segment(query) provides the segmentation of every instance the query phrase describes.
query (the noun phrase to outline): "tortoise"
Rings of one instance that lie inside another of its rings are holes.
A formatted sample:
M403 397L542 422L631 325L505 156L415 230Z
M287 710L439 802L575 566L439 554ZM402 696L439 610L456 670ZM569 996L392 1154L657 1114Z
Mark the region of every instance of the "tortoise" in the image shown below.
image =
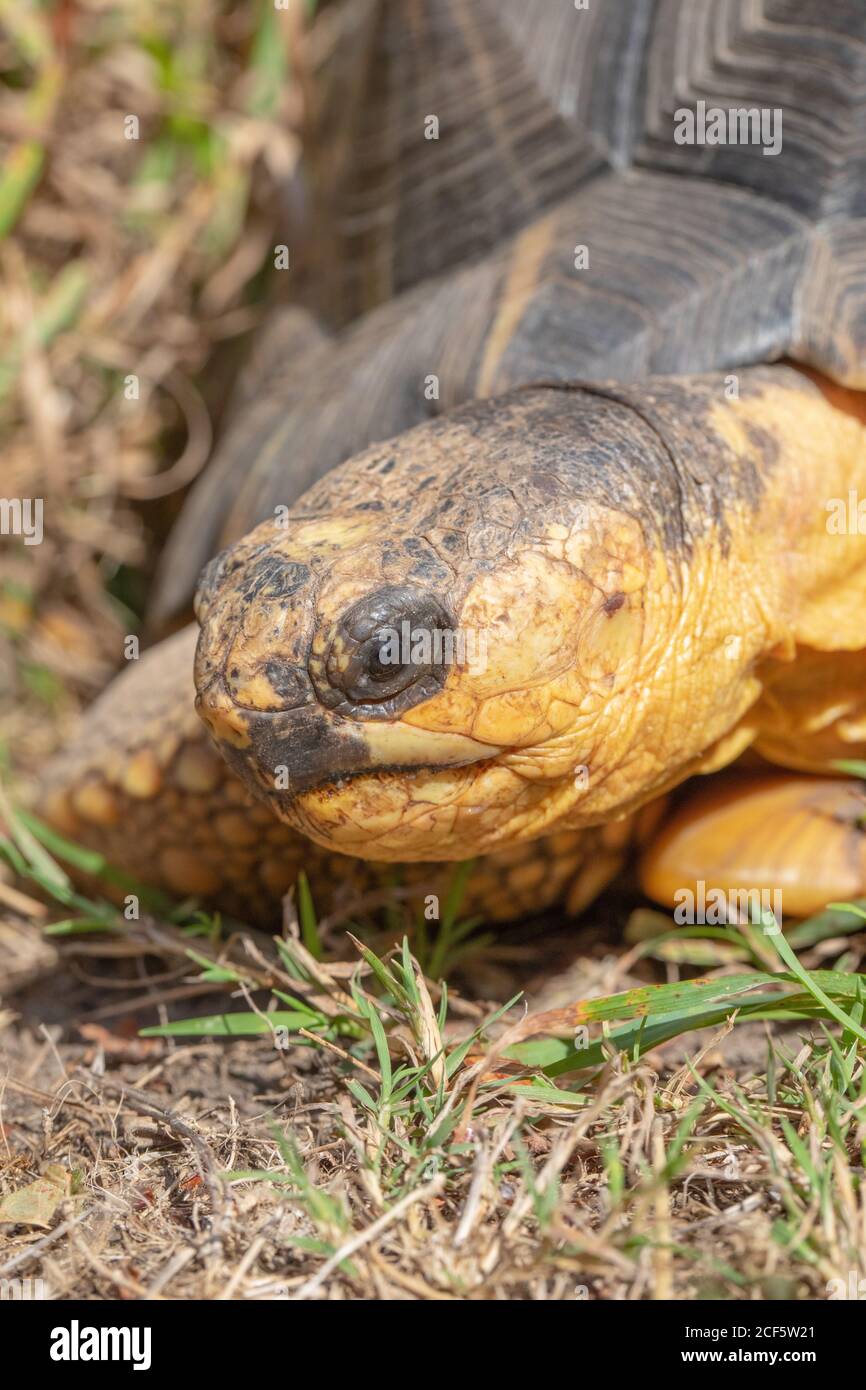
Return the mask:
M45 773L41 808L56 826L145 881L266 923L302 867L325 911L403 864L407 883L434 894L456 860L478 859L470 890L488 920L505 919L558 902L579 912L635 853L644 891L669 906L683 888L780 887L789 916L866 890L863 784L837 767L866 757L866 236L866 12L859 4L793 0L647 0L582 8L571 0L361 0L324 9L327 52L307 157L321 229L303 280L303 302L275 312L240 387L233 422L176 525L155 590L154 616L164 622L195 597L197 621L147 651L94 704L78 741Z

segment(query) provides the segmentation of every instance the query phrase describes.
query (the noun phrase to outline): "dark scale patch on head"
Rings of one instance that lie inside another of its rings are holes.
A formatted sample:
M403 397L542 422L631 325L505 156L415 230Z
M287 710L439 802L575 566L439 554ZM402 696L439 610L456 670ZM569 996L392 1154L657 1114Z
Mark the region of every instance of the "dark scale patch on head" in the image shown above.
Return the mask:
M380 500L373 500L358 503L355 510L362 512L367 512L371 511L378 512L383 510L385 504Z
M278 600L290 597L309 581L310 571L306 565L288 561L278 554L270 554L262 557L245 572L243 583L244 595L247 601L260 600Z
M537 512L558 512L564 495L574 504L597 502L634 517L641 525L649 542L654 535L667 551L689 555L696 536L703 534L711 520L723 551L729 543L727 516L731 502L744 501L757 511L775 458L771 439L758 458L738 454L712 427L712 411L725 407L724 376L716 375L689 379L657 379L626 386L527 388L526 395L534 401L523 424L524 437L531 438L536 468L549 474L543 483L539 471L532 470L521 493L529 532L537 529ZM742 372L743 389L757 392L762 388L761 368Z
M263 669L269 683L286 708L312 703L314 697L312 687L307 672L300 667L288 662L273 659L266 662Z
M605 600L603 606L605 612L608 616L612 616L625 604L625 594L621 592L608 596Z
M401 548L403 557L403 566L407 578L419 580L435 591L438 586L448 584L453 577L453 572L440 558L428 539L415 536L407 539Z
M246 565L257 557L266 553L269 549L268 542L261 542L251 549L236 545L224 549L207 564L200 577L195 596L195 611L200 620L219 591L242 565Z
M407 570L407 578L416 580L434 589L438 585L447 583L451 577L450 570L431 556L419 560Z
M473 476L468 468L460 470L461 505L451 523L463 522L464 543L473 555L476 573L490 564L492 544L494 555L535 538L553 523L571 527L584 507L600 506L635 518L645 531L649 542L662 531L665 543L682 551L686 541L681 505L682 483L667 451L653 430L630 407L584 390L533 388L494 402L479 402L456 414L462 427L465 414L471 413L470 433L479 435L484 467ZM497 482L519 499L519 516L513 528L492 529L483 518L484 501Z

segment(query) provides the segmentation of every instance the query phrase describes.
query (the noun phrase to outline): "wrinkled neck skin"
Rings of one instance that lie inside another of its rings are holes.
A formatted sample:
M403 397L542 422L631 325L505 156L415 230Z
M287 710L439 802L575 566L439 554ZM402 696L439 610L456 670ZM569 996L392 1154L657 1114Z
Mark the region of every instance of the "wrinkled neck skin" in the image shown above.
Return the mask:
M196 665L199 712L236 773L285 820L323 846L365 858L398 861L462 859L545 834L620 818L695 771L714 770L760 739L771 713L777 745L787 675L803 651L861 653L866 645L866 535L829 526L831 500L866 495L864 429L788 368L757 368L731 375L582 388L532 387L465 407L362 454L321 481L286 515L266 523L207 567L199 594L200 637ZM383 632L418 638L382 666ZM425 648L419 634L438 627L453 634L450 649ZM802 757L803 733L791 731Z

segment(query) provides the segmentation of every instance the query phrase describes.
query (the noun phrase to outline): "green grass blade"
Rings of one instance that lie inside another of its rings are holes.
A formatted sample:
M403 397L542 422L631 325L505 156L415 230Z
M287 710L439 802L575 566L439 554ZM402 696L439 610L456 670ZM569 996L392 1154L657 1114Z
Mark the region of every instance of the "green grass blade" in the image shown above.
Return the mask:
M289 1031L308 1026L308 1017L302 1013L278 1011L264 1015L241 1011L180 1020L166 1024L150 1026L139 1030L139 1035L145 1037L219 1037L256 1036L271 1034L277 1026Z
M862 1041L866 1043L866 1030L832 999L821 985L819 975L835 975L837 972L809 972L800 963L798 958L782 934L768 936L773 943L779 955L791 972L804 986L833 1018Z
M298 876L297 884L298 902L298 916L303 944L315 960L322 960L324 955L318 929L318 925L314 903L306 874L302 871Z

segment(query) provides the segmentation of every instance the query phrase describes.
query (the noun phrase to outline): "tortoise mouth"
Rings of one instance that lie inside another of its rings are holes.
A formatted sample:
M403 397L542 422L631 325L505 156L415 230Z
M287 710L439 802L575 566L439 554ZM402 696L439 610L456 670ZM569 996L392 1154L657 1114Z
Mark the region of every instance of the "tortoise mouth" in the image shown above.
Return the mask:
M466 768L480 769L493 763L496 750L488 749L487 756L451 762L408 763L376 766L364 769L353 769L335 773L318 781L293 789L292 800L302 800L306 797L327 796L331 793L338 793L353 784L362 782L386 784L408 776L415 778L427 774L432 777L437 774L451 772Z
M327 793L359 778L376 776L403 777L465 767L496 758L504 749L458 733L430 731L397 720L366 722L335 715L317 705L277 711L256 711L235 704L224 684L215 682L196 697L196 708L222 755L247 787L277 809L308 793Z

